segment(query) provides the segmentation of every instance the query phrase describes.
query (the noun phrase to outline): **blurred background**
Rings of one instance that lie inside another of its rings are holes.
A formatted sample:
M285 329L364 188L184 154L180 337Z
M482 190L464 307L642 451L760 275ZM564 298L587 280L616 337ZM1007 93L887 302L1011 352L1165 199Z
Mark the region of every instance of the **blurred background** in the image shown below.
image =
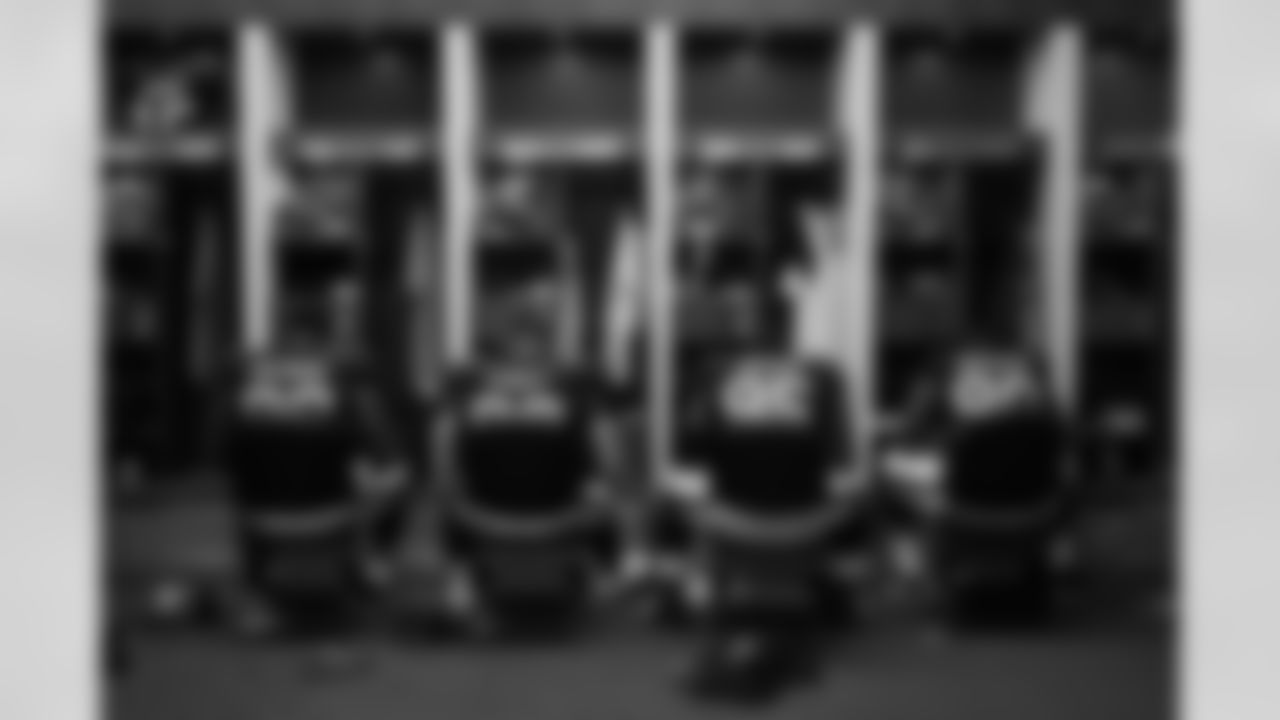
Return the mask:
M1043 358L1054 397L1071 419L1073 466L1084 490L1074 582L1080 626L1055 638L955 642L935 648L894 624L892 607L842 654L836 679L784 711L801 719L874 713L875 717L1166 718L1173 713L1179 410L1176 9L1158 0L1111 3L1082 0L797 0L792 2L675 0L365 0L109 0L102 35L101 390L102 470L108 538L103 560L111 612L128 614L157 579L234 577L233 523L219 489L217 440L232 371L242 358L285 343L358 365L379 389L416 474L430 481L429 416L446 387L445 369L478 362L490 324L508 322L483 256L515 206L538 209L532 222L561 241L566 293L518 300L523 323L541 326L564 361L630 388L629 486L637 498L671 460L665 437L677 410L662 390L680 383L680 366L659 351L698 323L707 301L671 311L687 218L722 212L758 240L767 273L787 286L796 348L836 364L848 386L851 443L869 455L939 351L974 326L1004 324ZM247 647L196 633L147 633L139 670L110 688L107 717L130 719L397 717L504 718L700 716L666 688L680 641L624 628L577 648L494 652L392 646L369 677L322 688L298 685L282 648ZM421 513L406 551L427 578L434 562L429 515Z

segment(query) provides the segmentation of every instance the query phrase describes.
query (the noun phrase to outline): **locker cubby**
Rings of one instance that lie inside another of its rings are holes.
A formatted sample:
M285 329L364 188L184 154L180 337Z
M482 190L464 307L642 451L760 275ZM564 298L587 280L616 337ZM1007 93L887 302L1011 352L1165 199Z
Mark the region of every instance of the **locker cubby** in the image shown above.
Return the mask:
M103 220L107 243L126 245L145 245L156 239L159 233L155 230L164 204L163 188L154 174L140 168L109 168L103 174L104 185L103 198L104 211Z
M1029 338L1034 324L1036 253L1041 251L1037 224L1042 213L1047 147L1042 128L1032 124L1033 77L1041 37L1028 29L886 27L879 114L883 141L878 149L880 201L875 264L877 271L877 403L892 414L951 344L980 328L1009 327Z
M909 135L920 133L951 135L1019 133L1022 128L1026 75L1034 39L1032 34L1024 32L974 31L913 28L888 28L884 108L886 127L896 135Z
M607 275L624 224L637 222L643 213L641 136L643 132L641 32L631 27L498 26L477 28L478 84L474 89L481 119L477 164L480 204L473 255L479 262L495 237L521 227L551 244L546 250L547 271L558 273L568 292L578 298L576 312L547 308L537 313L536 323L556 337L555 343L576 362L597 363L602 342ZM501 314L489 284L493 264L476 262L472 267L473 316L481 323L494 322Z
M229 162L238 113L235 93L232 36L227 30L199 29L178 31L123 27L107 34L102 50L105 56L103 121L107 137L106 162L115 165L211 165Z
M400 422L417 423L411 406L433 385L440 352L436 338L423 338L424 331L438 334L440 320L443 202L439 186L443 86L438 34L431 28L377 26L355 28L333 25L287 29L273 39L279 48L281 87L275 90L286 99L269 126L270 170L283 190L273 201L270 233L276 276L271 304L276 339L316 346L362 364L383 387Z
M206 429L203 421L223 370L235 355L239 282L234 271L240 252L235 224L234 179L229 168L166 164L109 165L103 177L106 212L102 253L104 308L104 380L112 460L134 462L153 471L178 471L202 459Z
M757 247L757 256L766 267L756 268L763 278L773 278L792 270L813 271L824 259L821 244L832 239L809 237L803 214L809 212L832 213L841 201L843 180L841 162L835 157L798 161L781 160L766 153L754 156L748 151L741 155L708 161L697 160L686 162L681 175L683 223L699 222L698 218L709 213L720 213L725 232L737 234ZM695 185L707 182L723 184L714 198L699 198L706 192ZM718 209L703 206L713 203L720 205Z
M888 169L882 181L884 189L883 226L878 260L882 313L880 342L890 347L890 355L899 358L914 348L922 352L932 351L956 334L963 319L962 304L958 302L964 291L964 234L961 230L963 203L962 175L957 168L947 163L934 161L910 164L898 163ZM917 364L909 362L893 362L884 365L886 384L895 388L909 382L900 375ZM895 390L887 394L896 397L899 393Z
M697 226L720 225L719 233L736 235L743 248L732 255L753 266L747 270L760 282L762 292L782 292L791 299L790 321L799 343L807 313L824 311L792 293L796 277L812 292L814 284L831 280L822 270L842 238L824 236L830 230L815 230L812 222L829 223L845 200L846 151L840 113L841 34L833 29L817 27L759 27L717 28L696 26L684 29L679 44L677 143L680 152L675 249L679 282L697 306L697 282L717 283L713 277L694 278L715 270L695 261ZM672 331L697 333L680 325L690 323L697 313L679 312ZM712 321L707 331L714 334L717 323Z
M105 331L102 336L107 461L155 473L180 472L203 460L207 447L206 419L224 369L236 354L240 248L237 214L234 142L239 123L233 35L228 27L151 28L130 26L108 31L103 46L103 130L106 136L101 179L105 203L100 250Z
M1178 234L1176 204L1177 164L1172 140L1177 126L1172 36L1161 30L1138 31L1094 31L1087 36L1085 99L1086 108L1085 219L1080 263L1081 341L1078 349L1086 432L1097 441L1089 462L1109 492L1119 491L1138 480L1165 477L1174 463L1172 447L1178 413L1176 367Z
M166 197L160 179L142 170L109 170L105 176L105 222L106 244L103 258L109 301L117 295L157 294L163 283L167 245L164 241L163 214Z
M1170 132L1175 124L1176 92L1174 53L1174 38L1167 31L1153 30L1143 32L1117 31L1094 31L1089 38L1085 73L1086 105L1085 129L1094 139L1110 136L1160 136Z
M1103 494L1122 493L1133 484L1145 480L1158 480L1172 469L1175 413L1174 399L1169 389L1175 381L1173 360L1164 349L1154 347L1121 347L1094 348L1092 372L1087 374L1082 389L1082 434L1087 452L1084 458L1087 475Z
M351 318L341 318L342 311L338 306L344 295L349 298L364 270L367 243L362 242L360 217L363 213L363 196L358 179L347 178L345 192L325 187L325 182L342 183L326 178L299 182L298 195L280 212L274 264L278 274L275 284L278 294L276 328L277 337L288 343L335 351L344 344L342 321L351 322ZM322 201L308 197L313 193L322 197L346 194L346 204L325 206ZM315 215L318 204L323 215Z
M426 31L378 29L361 32L337 28L295 30L284 41L288 82L286 91L293 121L298 129L311 132L356 134L396 132L424 133L434 122L438 114L438 73L432 35Z
M794 29L773 29L724 30L695 28L685 31L679 60L683 68L680 101L682 126L694 137L728 130L736 133L751 132L765 134L827 132L834 130L839 35L830 31Z
M203 319L182 317L189 309L186 284L207 271L201 264L212 263L219 319L228 314L226 307L235 303L231 265L239 252L233 196L235 162L230 149L238 125L232 33L226 28L163 29L124 26L107 33L102 48L104 55L104 129L107 139L101 179L104 187L103 258L108 299L120 293L154 306L152 314L161 319L157 336L166 343L174 331L184 335L204 331ZM176 339L167 362L181 372L184 342Z
M1086 257L1082 265L1081 363L1086 406L1090 406L1091 431L1117 442L1101 418L1109 404L1125 405L1144 417L1151 445L1168 451L1177 410L1176 399L1177 378L1171 369L1157 372L1154 367L1169 366L1175 353L1179 319L1176 314L1175 249L1170 232L1143 240L1129 236L1096 238L1085 246ZM1127 466L1127 471L1148 475L1172 463L1172 457L1152 451L1145 453L1145 464ZM1151 374L1143 375L1140 368L1152 368ZM1113 398L1124 395L1127 387L1133 397ZM1133 478L1117 478L1121 482Z
M1040 211L1038 195L1044 165L1032 145L1020 144L1018 153L984 156L891 156L884 169L881 238L878 252L880 375L882 386L878 395L882 409L899 410L890 404L903 399L903 389L925 380L912 374L929 367L938 354L967 333L984 328L1009 328L1028 336L1036 319L1025 315L1034 292L1035 219Z
M531 134L557 138L605 133L631 137L639 133L641 111L640 37L637 31L617 30L498 29L481 30L482 107L486 131L497 136Z
M404 389L411 380L409 295L414 292L438 293L440 247L435 229L440 213L434 166L426 163L404 165L373 160L357 163L295 165L290 177L293 193L280 209L275 262L278 272L280 334L299 343L313 343L345 352L363 348L368 352L362 357L384 371L382 377Z
M136 28L124 28L108 34L105 46L104 78L106 123L112 134L170 134L182 132L226 132L233 126L236 114L233 75L232 37L228 31L210 30L161 31Z
M545 267L510 268L516 276L531 277L529 273L553 272L570 285L568 292L577 298L578 314L537 320L566 343L567 352L575 361L594 366L602 361L609 276L626 227L634 227L643 213L643 165L626 154L604 157L585 157L577 152L555 152L555 138L550 138L551 150L535 159L508 160L499 154L483 164L481 180L485 202L476 241L475 291L485 304L502 281L496 274L512 264L501 258L521 262L502 247L502 239L512 234L551 244L542 250L524 254ZM485 317L486 304L481 305L479 317ZM540 136L528 135L532 143Z

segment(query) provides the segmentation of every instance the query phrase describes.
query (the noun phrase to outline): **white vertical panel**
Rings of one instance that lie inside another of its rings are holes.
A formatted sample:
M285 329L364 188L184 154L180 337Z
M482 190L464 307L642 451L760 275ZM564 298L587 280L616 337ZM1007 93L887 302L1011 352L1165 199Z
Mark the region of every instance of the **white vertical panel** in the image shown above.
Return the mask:
M1038 319L1041 347L1046 356L1055 393L1066 408L1074 408L1078 384L1080 268L1080 246L1083 234L1084 124L1083 104L1084 34L1079 24L1064 22L1051 27L1043 37L1028 78L1031 84L1027 89L1027 122L1040 134L1044 147L1042 189L1037 230Z
M679 36L674 26L666 21L658 21L646 27L644 45L644 117L646 161L644 189L647 201L646 242L647 327L644 333L649 338L647 363L643 371L648 373L650 466L659 475L665 472L671 459L670 435L674 420L672 398L673 379L672 284L672 255L675 238L678 146Z
M277 141L289 122L289 76L283 51L270 27L259 20L246 20L236 30L236 88L240 118L236 147L236 161L239 174L239 234L242 245L240 275L244 284L241 325L242 344L247 350L255 351L267 347L273 333L277 295L274 243L274 219L285 198L286 186L275 150Z
M445 200L444 227L444 255L446 270L444 279L445 355L449 363L463 363L471 357L474 343L474 286L472 249L478 213L477 148L481 118L481 75L478 43L475 30L467 24L455 22L444 26L440 43L443 99L442 148L443 191Z
M860 23L849 29L843 38L838 93L839 120L845 142L843 218L846 248L843 254L846 276L843 293L837 294L846 311L835 315L843 318L841 338L851 400L850 413L860 457L868 457L875 429L878 340L877 322L879 293L878 257L881 231L882 133L881 91L883 74L883 33L881 27Z

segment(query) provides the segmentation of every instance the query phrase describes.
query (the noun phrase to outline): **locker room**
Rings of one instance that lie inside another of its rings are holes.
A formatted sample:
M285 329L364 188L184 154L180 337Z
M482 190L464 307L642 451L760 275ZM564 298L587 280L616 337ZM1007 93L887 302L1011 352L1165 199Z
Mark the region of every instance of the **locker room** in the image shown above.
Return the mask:
M571 540L623 579L578 584L583 598L659 585L658 621L685 628L705 610L696 577L765 578L699 543L683 505L708 474L751 476L756 504L808 503L816 518L864 507L832 524L833 554L807 554L790 568L821 565L824 585L798 581L822 608L861 606L866 578L911 576L913 542L969 558L970 545L921 532L914 496L961 493L913 486L922 458L940 461L949 476L1010 476L997 492L1025 500L1038 474L1069 499L1071 517L1027 541L1064 578L1109 551L1083 538L1116 508L1170 504L1179 476L1178 34L1161 0L896 0L528 0L113 1L102 31L101 409L102 468L121 568L153 552L157 541L123 520L142 498L203 498L231 487L232 506L272 503L271 476L295 475L280 504L319 497L350 444L372 457L357 484L382 507L356 532L370 556L332 572L386 590L386 574L457 560L469 581L443 580L440 607L484 605L501 616L508 594L478 537L455 529L452 519L510 530L493 507L529 502L540 475L596 473L610 482L584 503L610 519ZM241 429L242 404L272 406L268 366L312 392L310 362L349 386L359 429L275 442ZM152 616L209 613L206 577L145 601ZM990 414L1006 392L1019 420L988 436L965 431L965 413ZM818 418L811 434L793 442L751 425L770 413ZM554 420L582 437L509 431L507 415ZM251 586L270 553L252 540L231 542ZM469 474L506 478L484 503L450 485ZM791 474L840 476L814 500Z
M447 3L427 3L404 19L371 5L364 23L351 23L336 2L260 16L157 9L134 1L106 31L104 300L110 311L108 408L131 422L112 423L112 461L167 477L200 471L207 406L228 361L284 339L371 362L409 435L439 389L440 373L473 357L489 311L476 250L504 194L533 194L559 228L568 262L565 299L539 313L566 361L655 388L678 382L660 353L636 355L633 336L644 334L662 345L698 323L698 313L653 312L645 305L674 291L685 207L724 201L759 240L768 271L786 285L795 349L832 359L847 377L856 441L869 448L880 424L892 419L931 353L976 323L1005 322L1044 359L1056 395L1092 442L1082 458L1096 473L1170 477L1175 463L1176 261L1171 36L1148 22L1110 18L1075 22L860 14L854 2L835 24L825 3L800 3L777 23L703 18L657 23L634 17L573 19L557 7L538 17L449 18ZM331 242L300 241L300 223L322 224ZM641 412L654 430L672 422L657 402ZM647 464L660 465L663 449L650 447Z

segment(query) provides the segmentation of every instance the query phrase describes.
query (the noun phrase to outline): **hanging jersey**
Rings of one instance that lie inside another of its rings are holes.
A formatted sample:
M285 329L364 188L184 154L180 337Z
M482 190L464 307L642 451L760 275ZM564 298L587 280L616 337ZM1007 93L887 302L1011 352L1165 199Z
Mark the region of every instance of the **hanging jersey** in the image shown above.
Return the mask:
M953 361L946 387L946 402L952 416L959 421L980 421L1017 411L1030 404L1034 404L1043 399L1042 379L1030 359L1014 353L968 352L962 354Z
M825 366L790 358L760 357L736 359L714 374L700 403L703 415L691 451L692 459L709 470L719 498L753 511L783 511L810 508L824 499L826 478L834 467L845 462L846 434L841 408L843 396L836 378Z
M582 379L565 374L530 369L489 367L455 379L453 407L456 420L455 461L467 496L479 504L497 510L513 512L537 512L558 510L576 501L593 470L590 409L594 401Z

